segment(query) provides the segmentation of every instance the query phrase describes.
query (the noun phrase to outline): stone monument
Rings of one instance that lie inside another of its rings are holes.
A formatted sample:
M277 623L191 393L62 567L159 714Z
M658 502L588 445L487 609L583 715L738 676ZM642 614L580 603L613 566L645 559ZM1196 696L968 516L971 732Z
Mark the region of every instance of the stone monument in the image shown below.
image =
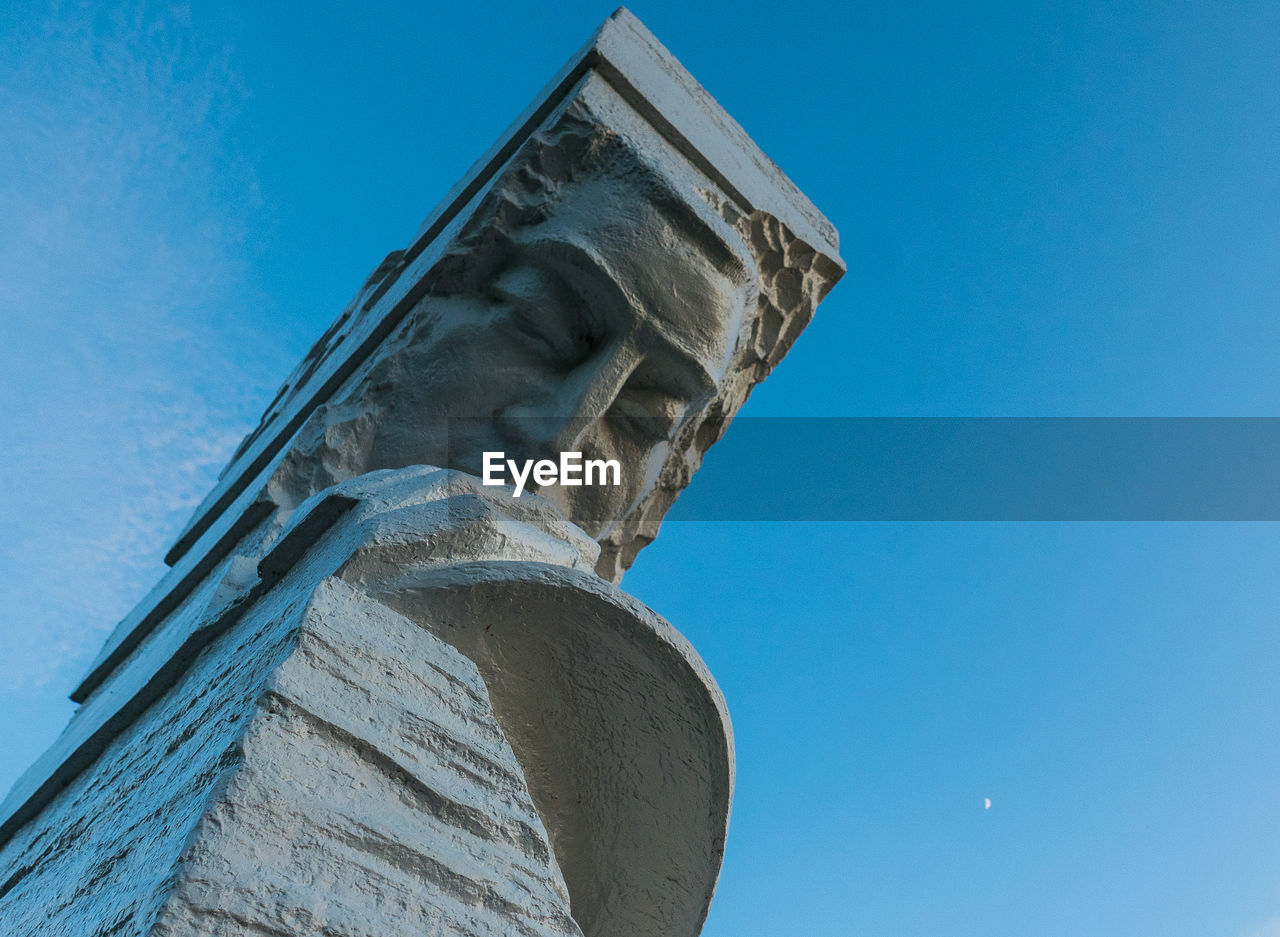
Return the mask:
M843 270L832 226L632 15L619 9L434 210L408 248L389 254L282 387L166 557L172 569L114 632L71 697L81 705L57 743L20 779L0 808L0 920L9 935L582 935L599 937L695 937L705 919L719 870L733 785L733 745L723 698L696 653L671 626L616 585L755 384L781 359ZM618 468L616 483L553 484L535 474L531 494L486 483L485 452L530 464L569 453Z

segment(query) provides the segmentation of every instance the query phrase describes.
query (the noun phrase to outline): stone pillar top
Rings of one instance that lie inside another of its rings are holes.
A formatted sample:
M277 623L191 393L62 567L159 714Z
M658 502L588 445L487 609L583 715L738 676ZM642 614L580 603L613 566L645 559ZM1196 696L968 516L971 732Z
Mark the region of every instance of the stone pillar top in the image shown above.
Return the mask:
M844 270L833 226L632 14L619 8L430 214L409 246L389 254L286 381L231 459L165 559L173 568L113 634L72 699L82 700L226 555L269 547L298 505L321 490L371 471L429 464L480 475L482 452L498 450L527 461L573 451L621 463L623 483L615 489L544 489L540 492L600 545L596 572L614 583L657 533L661 519L751 391L783 357Z
M172 566L210 530L287 441L300 424L346 374L373 350L390 326L406 312L418 280L413 274L430 264L447 239L448 229L511 159L513 155L577 89L586 74L598 75L675 149L722 189L744 216L759 211L767 213L825 260L823 273L832 283L844 272L835 228L632 13L622 6L613 13L516 120L427 217L409 247L393 254L371 277L356 299L366 318L364 327L347 335L342 349L332 348L291 391L289 406L268 410L263 423L232 460L165 558Z

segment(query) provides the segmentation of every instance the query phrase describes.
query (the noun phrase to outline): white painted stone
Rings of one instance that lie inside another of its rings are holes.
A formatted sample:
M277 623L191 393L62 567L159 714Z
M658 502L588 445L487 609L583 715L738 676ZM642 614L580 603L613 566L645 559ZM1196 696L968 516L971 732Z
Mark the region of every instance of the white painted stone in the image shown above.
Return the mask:
M197 659L161 698L117 728L88 767L59 784L60 791L0 849L0 917L6 934L58 937L143 934L163 904L184 849L216 788L238 762L237 739L255 712L265 676L288 655L291 635L301 610L296 597L281 592L267 597L241 627Z
M514 500L460 473L422 466L395 472L373 473L309 500L291 515L290 522L270 541L241 544L246 552L233 555L132 651L74 716L55 744L21 777L0 806L0 839L40 809L74 774L90 762L127 722L165 693L196 656L274 585L273 570L287 570L352 504L362 504L356 515L366 526L346 525L312 561L328 575L359 547L362 537L380 537L394 544L408 524L441 565L485 559L528 559L589 569L597 553L596 545L539 498ZM400 512L395 520L380 515L393 506Z
M615 585L755 385L779 362L843 270L834 229L631 15L619 10L439 206L407 249L391 253L287 381L170 553L171 571L114 632L72 698L83 704L60 738L0 804L0 918L6 934L39 935L566 935L570 937L696 937L709 909L723 853L733 786L733 744L723 698L697 654L671 626ZM545 486L521 497L476 479L487 449L524 461L575 451L621 465L619 486Z
M268 676L256 712L238 743L239 762L216 792L184 852L175 884L151 931L157 937L258 934L420 935L580 935L541 820L528 794L519 765L493 715L485 685L471 662L408 620L335 580L322 582L306 608L292 653Z
M567 925L543 898L521 909L489 890L483 903L549 930L523 930L461 915L450 888L474 895L480 865L507 876L497 855L466 839L481 814L498 818L493 779L468 793L449 786L449 761L432 747L402 749L413 706L459 707L475 695L451 684L426 691L420 682L440 670L440 656L468 662L491 707L439 744L468 763L492 761L495 735L515 753L509 766L546 838L546 862L536 881L567 892L572 917L585 935L694 936L708 911L723 851L732 791L732 743L723 699L697 654L669 624L592 572L597 545L540 497L514 497L456 471L415 467L354 478L300 506L248 581L237 557L228 564L235 586L210 585L191 598L196 612L172 616L88 702L26 793L54 790L0 852L0 880L13 876L14 888L0 898L0 915L39 902L64 907L69 920L127 920L139 935L154 917L158 933L240 933L236 927L305 933L322 917L340 934L366 933L377 916L350 894L320 900L304 883L348 866L356 891L377 895L418 927L429 903L463 933L560 933ZM419 781L473 810L388 818L369 842L419 869L429 856L463 871L415 904L402 901L411 874L355 862L349 824L380 822L391 791L376 774L355 776L361 751L378 764L413 768L399 782L414 791ZM80 847L60 833L70 829L89 855L99 852L97 819L145 805L156 815L127 822L109 842L98 887L104 896L179 886L173 897L143 907L104 905L71 887L76 873L34 856L52 839L61 855ZM128 855L145 838L149 865L169 871L124 885L114 874L134 875ZM294 781L321 797L327 825L317 830ZM90 767L62 775L64 750L84 751ZM383 842L387 829L417 830L413 844ZM189 768L182 782L164 781L179 763ZM307 857L280 850L302 838ZM174 647L193 660L172 669ZM427 650L403 647L412 632ZM392 642L384 620L400 622ZM147 754L165 769L147 770ZM208 853L183 845L209 842ZM11 797L6 811L26 805Z
M479 475L480 444L541 459L567 449L619 450L628 485L611 500L590 500L583 491L552 494L567 516L602 543L598 572L616 582L644 544L652 540L667 509L754 386L778 363L843 270L832 226L633 16L620 9L430 217L410 247L390 254L283 386L169 555L173 563L192 550L222 514L265 502L283 513L314 492L366 471L417 464L447 465ZM568 292L502 282L513 266L547 274L558 253L545 250L548 237L556 244L585 244L604 267L602 283L586 273L582 259L558 255ZM705 377L680 376L680 355L661 353L662 322L677 322L684 351L704 365ZM513 358L523 342L540 340L560 353L538 363ZM449 438L448 417L474 418L487 423L471 436ZM502 309L512 294L530 313L512 329ZM637 433L621 429L639 411L658 425ZM589 355L571 351L579 332L595 343ZM530 431L529 418L572 423ZM460 333L469 327L485 333L489 343Z

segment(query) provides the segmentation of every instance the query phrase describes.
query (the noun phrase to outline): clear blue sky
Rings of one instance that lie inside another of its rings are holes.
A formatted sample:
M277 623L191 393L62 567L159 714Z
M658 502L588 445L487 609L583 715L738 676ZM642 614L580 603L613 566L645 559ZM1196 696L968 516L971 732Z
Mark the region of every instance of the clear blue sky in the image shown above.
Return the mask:
M1280 937L1280 580L1277 524L744 524L670 523L624 583L690 637L722 684L735 724L740 764L728 853L707 937L812 933L890 937ZM108 631L158 576L163 550L276 385L387 251L405 244L429 209L612 8L602 4L235 4L48 6L17 1L0 9L0 434L0 785L7 785L51 741L71 711L66 694ZM635 3L635 11L841 229L849 272L787 360L749 402L746 415L1280 416L1280 7L1273 3L797 3Z

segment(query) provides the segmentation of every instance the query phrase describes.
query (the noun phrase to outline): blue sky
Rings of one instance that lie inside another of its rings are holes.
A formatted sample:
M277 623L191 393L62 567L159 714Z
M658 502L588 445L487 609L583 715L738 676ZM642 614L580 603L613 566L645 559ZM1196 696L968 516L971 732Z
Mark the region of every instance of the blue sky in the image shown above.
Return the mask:
M669 523L624 584L690 636L722 684L734 718L740 765L728 854L707 937L779 933L1280 937L1280 700L1275 690L1280 529L1269 523L781 524ZM65 696L112 626L159 576L161 554L277 384L387 251L405 244L429 209L611 9L608 5L321 4L49 5L16 2L0 14L0 314L7 336L0 352L0 696L0 785L8 785L52 739L72 710ZM849 271L791 354L743 411L753 416L1280 416L1280 8L1273 4L786 4L653 2L632 8L839 227Z

